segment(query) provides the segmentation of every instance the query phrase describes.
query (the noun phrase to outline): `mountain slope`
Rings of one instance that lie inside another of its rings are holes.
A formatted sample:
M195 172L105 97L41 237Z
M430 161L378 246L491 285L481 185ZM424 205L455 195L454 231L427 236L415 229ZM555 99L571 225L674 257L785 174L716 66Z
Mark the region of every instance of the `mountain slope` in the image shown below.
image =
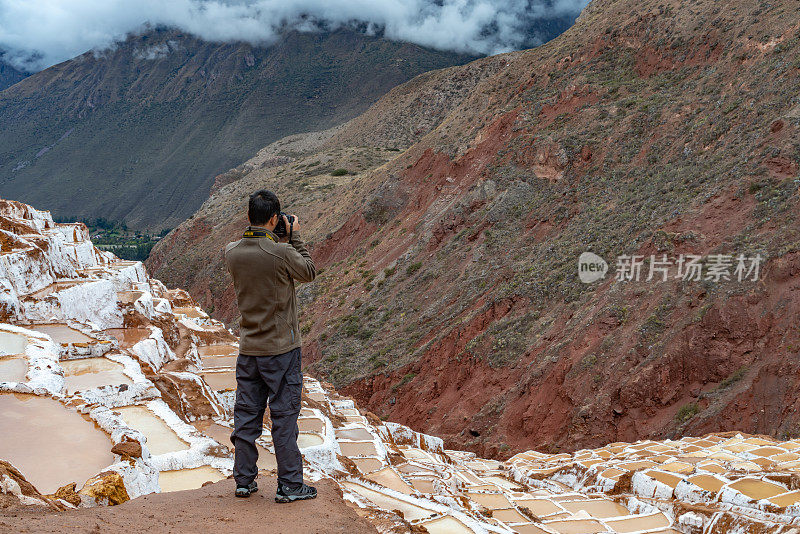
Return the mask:
M290 133L327 128L360 113L387 90L421 72L467 61L465 56L425 49L413 44L392 42L345 30L328 33L290 33L274 46L263 48L242 44L212 44L169 30L155 30L120 44L116 49L100 54L88 53L34 75L0 94L0 194L34 203L48 203L58 217L100 217L126 221L130 226L156 229L173 226L191 214L207 196L214 176L244 161L263 146Z
M272 159L239 168L193 217L168 236L154 252L150 265L161 279L186 286L221 319L236 322L234 297L218 256L221 246L240 232L245 197L255 187L274 187L303 219L323 274L302 292L306 354L313 367L377 414L447 438L453 444L498 457L529 448L572 449L614 441L734 429L779 436L796 436L800 334L798 206L800 103L792 89L800 77L797 4L787 0L760 5L749 2L594 0L568 32L538 49L494 57L420 77L389 93L362 116L322 137L285 140L295 160ZM650 254L675 260L681 255L700 254L707 269L712 254L764 258L758 281L716 280L647 279ZM578 279L577 257L589 250L609 261L611 272L601 283L584 284ZM640 282L615 280L616 257L635 254L646 258ZM439 111L418 132L402 119L418 100ZM356 173L337 180L329 170L349 165ZM283 146L278 142L264 151L265 159ZM385 147L405 150L393 156Z
M0 59L0 91L1 91L25 78L31 74L17 69Z

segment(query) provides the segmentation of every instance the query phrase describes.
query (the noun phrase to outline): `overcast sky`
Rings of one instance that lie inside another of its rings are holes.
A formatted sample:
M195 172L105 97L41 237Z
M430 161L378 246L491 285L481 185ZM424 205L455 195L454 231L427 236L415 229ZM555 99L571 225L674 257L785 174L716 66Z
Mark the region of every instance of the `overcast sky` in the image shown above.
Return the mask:
M0 47L8 63L30 70L39 70L93 49L105 49L128 34L141 31L146 24L172 26L211 41L245 41L264 44L270 43L281 28L310 29L309 19L328 22L331 29L357 21L369 23L376 28L385 28L385 37L414 42L426 46L463 52L490 54L518 49L531 42L524 29L537 18L556 15L577 14L590 0L0 0Z

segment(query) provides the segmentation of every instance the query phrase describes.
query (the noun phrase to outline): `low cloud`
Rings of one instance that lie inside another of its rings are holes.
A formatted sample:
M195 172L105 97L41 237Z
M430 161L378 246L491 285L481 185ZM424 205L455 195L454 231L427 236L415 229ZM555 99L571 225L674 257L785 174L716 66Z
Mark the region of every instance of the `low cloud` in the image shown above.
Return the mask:
M172 26L210 41L244 41L256 44L268 44L287 28L310 32L325 27L332 30L342 26L357 26L393 39L408 41L435 48L478 54L493 54L539 44L531 31L537 20L577 15L589 0L218 0L32 0L0 0L0 45L5 61L25 70L39 70L92 49L101 50L109 47L129 34L141 32L149 25ZM167 51L153 51L158 55Z

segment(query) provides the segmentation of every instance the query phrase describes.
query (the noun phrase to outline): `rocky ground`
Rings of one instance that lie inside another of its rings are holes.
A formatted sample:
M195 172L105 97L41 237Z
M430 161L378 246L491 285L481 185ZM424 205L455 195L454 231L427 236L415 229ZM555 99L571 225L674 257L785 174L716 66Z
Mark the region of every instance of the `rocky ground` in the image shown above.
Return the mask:
M787 439L798 435L798 366L798 188L800 108L794 91L799 76L796 2L594 0L567 33L537 49L488 58L421 76L391 91L363 115L318 139L282 151L276 144L265 150L289 159L246 165L154 250L148 264L156 275L187 289L217 318L235 327L236 311L219 250L242 231L247 194L259 187L275 188L287 208L300 214L322 274L302 292L305 351L315 370L376 414L446 438L447 445L502 459L531 447L556 452L644 438L659 439L733 429ZM758 280L675 279L678 257L698 254L707 266L711 255L763 257ZM602 256L611 268L604 281L582 285L577 273L577 257L588 250ZM636 254L644 259L640 282L616 279L616 258ZM668 281L646 280L652 258L674 262ZM353 173L334 178L336 166Z
M85 509L60 512L34 507L16 508L12 511L0 509L0 531L23 533L47 533L146 532L155 534L204 532L210 534L229 534L235 532L255 532L269 534L281 534L290 530L330 534L337 533L350 534L375 533L375 527L359 516L341 500L337 485L331 481L322 481L318 486L319 495L316 500L288 506L276 504L273 499L276 478L264 477L259 480L262 490L249 499L237 499L232 496L234 484L231 480L214 483L197 490L147 495L117 506Z

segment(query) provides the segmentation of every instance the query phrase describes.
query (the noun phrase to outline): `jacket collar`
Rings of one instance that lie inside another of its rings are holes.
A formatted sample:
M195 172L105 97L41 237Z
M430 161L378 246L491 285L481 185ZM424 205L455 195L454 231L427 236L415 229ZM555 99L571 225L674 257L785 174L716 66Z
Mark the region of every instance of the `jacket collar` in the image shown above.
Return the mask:
M262 237L262 234L270 239L275 242L279 241L277 236L273 232L268 229L264 227L256 226L248 226L244 234L244 237ZM256 235L247 235L251 232Z

